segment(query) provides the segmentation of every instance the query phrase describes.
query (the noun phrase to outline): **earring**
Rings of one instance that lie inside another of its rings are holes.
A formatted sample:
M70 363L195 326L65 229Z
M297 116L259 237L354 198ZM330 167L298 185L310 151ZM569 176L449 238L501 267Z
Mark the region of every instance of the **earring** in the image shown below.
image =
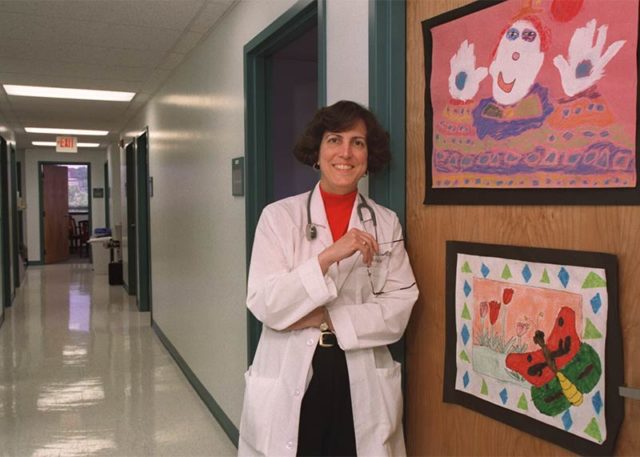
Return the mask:
M312 167L316 170L320 170L319 162L315 162L317 163L314 163Z

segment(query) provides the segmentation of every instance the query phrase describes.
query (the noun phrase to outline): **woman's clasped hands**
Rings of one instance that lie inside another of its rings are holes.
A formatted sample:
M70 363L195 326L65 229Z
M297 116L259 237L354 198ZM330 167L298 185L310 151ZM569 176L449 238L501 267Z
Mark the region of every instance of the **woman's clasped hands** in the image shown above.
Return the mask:
M364 263L368 266L370 266L376 253L379 252L379 247L375 238L370 234L365 231L356 228L352 228L342 237L319 254L318 258L323 274L325 274L333 263L338 262L351 256L356 252L360 251Z

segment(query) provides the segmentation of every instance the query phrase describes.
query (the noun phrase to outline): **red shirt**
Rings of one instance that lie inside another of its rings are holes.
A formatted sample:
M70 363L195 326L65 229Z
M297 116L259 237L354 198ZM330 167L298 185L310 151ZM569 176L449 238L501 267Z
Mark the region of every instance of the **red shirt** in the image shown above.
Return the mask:
M358 191L356 190L348 194L342 195L333 194L326 192L319 186L325 209L328 221L334 242L341 238L347 231L349 224L354 202L357 196Z

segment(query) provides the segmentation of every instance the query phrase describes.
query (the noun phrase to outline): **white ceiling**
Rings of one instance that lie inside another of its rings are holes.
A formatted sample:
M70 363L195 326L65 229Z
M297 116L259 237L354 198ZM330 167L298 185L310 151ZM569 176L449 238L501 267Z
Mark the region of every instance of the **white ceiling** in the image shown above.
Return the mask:
M104 147L108 141L117 141L117 134L161 85L191 50L205 38L220 18L238 0L0 0L0 84L14 84L137 92L132 102L101 102L8 96L0 85L0 135L3 127L14 130L18 148L30 148L33 140L55 140L55 135L25 134L24 126L110 130L109 137L82 137L78 140L101 142Z

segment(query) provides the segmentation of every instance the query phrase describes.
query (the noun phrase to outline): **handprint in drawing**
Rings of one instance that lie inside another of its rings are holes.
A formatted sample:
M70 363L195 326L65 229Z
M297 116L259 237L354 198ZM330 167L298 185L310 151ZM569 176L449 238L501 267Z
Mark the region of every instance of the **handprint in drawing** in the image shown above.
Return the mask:
M605 49L608 26L604 25L598 27L596 36L596 20L592 19L585 26L576 29L571 39L568 50L568 60L562 55L557 55L553 61L560 74L562 87L567 96L573 96L588 89L604 76L605 67L624 45L626 40L618 40Z
M474 44L470 43L466 40L464 40L457 51L450 59L450 73L448 81L449 91L452 98L463 101L467 101L473 99L477 92L481 81L487 76L488 72L487 67L480 67L476 68L476 59L474 51Z

